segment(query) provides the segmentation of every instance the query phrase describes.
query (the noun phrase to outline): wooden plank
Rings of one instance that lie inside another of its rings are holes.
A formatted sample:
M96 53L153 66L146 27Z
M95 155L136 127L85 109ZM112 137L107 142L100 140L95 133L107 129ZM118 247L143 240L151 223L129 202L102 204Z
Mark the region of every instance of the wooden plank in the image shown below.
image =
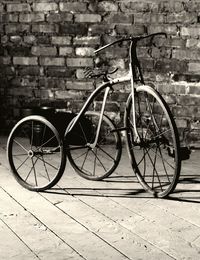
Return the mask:
M1 236L0 243L0 259L3 260L8 260L13 259L18 260L25 259L30 260L39 259L23 241L6 225L1 219L0 222L0 232Z
M8 228L13 232L13 237L15 234L15 240L9 239L7 240L1 239L1 247L4 250L0 252L1 259L5 255L6 249L10 248L10 242L14 242L12 249L12 254L10 255L10 251L8 250L10 257L12 258L12 255L18 255L21 259L25 259L29 257L43 259L83 259L78 254L61 239L46 226L28 211L22 206L20 204L11 197L3 190L0 187L0 195L1 199L0 206L3 211L0 215L1 220L5 223ZM25 245L23 247L19 244L22 243ZM5 224L4 226L4 232L5 230Z
M68 215L38 194L24 189L18 185L12 176L4 169L4 178L2 178L1 185L11 197L18 202L40 222L42 226L54 233L61 240L72 248L77 252L84 258L89 260L98 259L127 259L127 257L120 252L114 247L89 230L83 225L78 222L77 218L73 218ZM41 244L40 249L44 248L45 238L40 240ZM23 221L22 216L19 217L21 223L22 225ZM56 253L55 252L54 259L58 259L57 257L55 258ZM37 251L37 246L33 248ZM25 237L24 239L26 240L29 238ZM70 259L65 257L62 259ZM33 233L33 229L30 233ZM10 225L12 223L7 223Z

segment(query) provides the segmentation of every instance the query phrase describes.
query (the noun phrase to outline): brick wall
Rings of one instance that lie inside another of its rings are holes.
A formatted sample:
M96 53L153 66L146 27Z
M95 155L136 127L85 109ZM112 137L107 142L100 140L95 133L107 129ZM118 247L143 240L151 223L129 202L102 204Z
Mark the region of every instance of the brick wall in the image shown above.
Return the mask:
M1 68L0 95L1 128L9 129L20 116L20 109L28 105L49 105L77 112L88 95L95 86L93 81L84 78L83 71L86 66L93 68L97 61L93 50L113 40L118 36L133 34L134 35L164 31L168 34L168 39L159 38L151 45L147 42L140 43L139 54L147 81L153 81L169 103L174 114L180 130L187 128L198 128L198 121L200 117L199 103L200 99L200 86L199 82L200 74L200 18L199 14L200 4L199 0L189 1L172 0L168 1L144 0L105 1L87 0L39 0L35 1L15 0L0 0L0 64ZM102 53L100 59L104 66L120 67L119 74L127 70L127 45L113 47ZM108 105L108 110L117 113L117 118L120 122L127 94L127 86L119 86L114 94L114 98Z

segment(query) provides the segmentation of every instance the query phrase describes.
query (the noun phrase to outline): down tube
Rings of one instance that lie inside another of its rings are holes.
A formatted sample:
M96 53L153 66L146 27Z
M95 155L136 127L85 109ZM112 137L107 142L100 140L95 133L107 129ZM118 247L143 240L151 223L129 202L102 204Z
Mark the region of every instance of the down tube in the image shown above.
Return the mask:
M111 82L107 82L102 84L97 88L97 89L93 91L82 108L73 121L66 130L64 135L66 138L66 136L73 128L81 116L85 113L95 97L103 90L107 88L109 88L108 89L105 94L106 94L106 99L104 96L104 100L102 106L101 113L105 112L104 111L107 95L109 91L112 86L113 85L109 83Z

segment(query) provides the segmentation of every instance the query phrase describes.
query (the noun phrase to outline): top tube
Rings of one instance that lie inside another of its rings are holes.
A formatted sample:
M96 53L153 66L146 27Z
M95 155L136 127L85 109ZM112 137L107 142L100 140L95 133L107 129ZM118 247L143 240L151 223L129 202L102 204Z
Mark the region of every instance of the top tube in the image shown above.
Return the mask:
M149 35L133 36L125 37L117 40L102 47L94 51L96 53L97 53L103 50L104 49L109 47L117 43L119 43L125 41L133 41L131 42L135 41L136 42L143 39L151 37L154 37L158 35L165 35L163 36L167 37L167 34L163 32L159 32L157 33L149 34Z

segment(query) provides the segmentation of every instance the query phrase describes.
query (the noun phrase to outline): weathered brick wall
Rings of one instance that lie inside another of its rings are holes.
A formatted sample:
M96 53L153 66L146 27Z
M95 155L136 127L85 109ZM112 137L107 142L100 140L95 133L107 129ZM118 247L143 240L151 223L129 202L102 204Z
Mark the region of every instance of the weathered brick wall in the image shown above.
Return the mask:
M0 0L0 64L1 68L0 95L1 128L10 128L20 115L20 108L28 105L49 105L70 110L78 111L86 98L95 85L93 81L84 78L83 71L85 67L94 67L96 59L93 50L113 40L118 36L133 34L134 35L164 31L168 34L167 40L160 38L151 45L146 46L147 42L141 43L139 53L147 81L153 81L169 103L178 123L179 129L198 127L196 120L200 119L200 110L199 106L200 94L199 76L200 66L200 18L199 14L200 4L199 0L189 1L172 0L168 1L144 0L105 1L87 0ZM127 45L113 47L101 54L104 64L119 67L122 73L127 70ZM117 112L117 119L121 118L127 93L126 87L120 86L114 96L114 100L109 103L108 110Z

